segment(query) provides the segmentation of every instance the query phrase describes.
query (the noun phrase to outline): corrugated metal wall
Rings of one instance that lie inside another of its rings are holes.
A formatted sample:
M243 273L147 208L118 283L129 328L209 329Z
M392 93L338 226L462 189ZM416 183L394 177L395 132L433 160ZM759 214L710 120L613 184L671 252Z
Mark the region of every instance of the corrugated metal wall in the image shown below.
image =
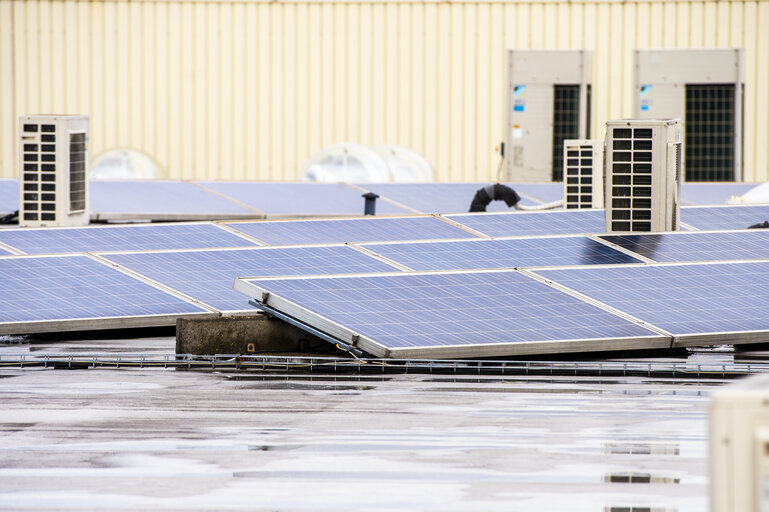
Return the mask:
M748 181L769 180L769 1L520 1L452 2L367 0L338 2L293 0L247 1L42 1L0 0L0 177L16 176L16 120L19 115L41 113L77 113L91 116L91 157L114 147L136 148L155 158L166 178L255 179L294 179L305 159L325 145L347 141L364 144L395 143L422 153L435 168L439 180L494 180L499 159L495 149L502 137L504 100L504 53L506 48L585 48L594 50L594 134L602 134L605 120L633 115L633 48L743 47L745 51L745 176Z

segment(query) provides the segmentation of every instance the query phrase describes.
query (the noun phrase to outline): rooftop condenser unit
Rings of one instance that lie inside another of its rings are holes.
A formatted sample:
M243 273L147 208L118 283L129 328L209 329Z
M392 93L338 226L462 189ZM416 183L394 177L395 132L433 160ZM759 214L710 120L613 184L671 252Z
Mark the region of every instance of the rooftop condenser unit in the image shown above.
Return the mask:
M87 168L88 117L64 115L21 116L19 125L20 143L19 159L20 193L19 226L74 226L89 224Z
M563 168L563 140L568 139L580 139L589 138L592 70L592 50L529 50L508 50L505 129L505 180L513 182L538 182L561 181Z
M600 140L564 140L564 205L567 209L590 208L604 208L603 196L604 192L603 171L603 147Z
M674 231L679 229L679 194L682 148L680 119L651 120L624 119L608 121L605 144L605 215L607 232L651 232Z

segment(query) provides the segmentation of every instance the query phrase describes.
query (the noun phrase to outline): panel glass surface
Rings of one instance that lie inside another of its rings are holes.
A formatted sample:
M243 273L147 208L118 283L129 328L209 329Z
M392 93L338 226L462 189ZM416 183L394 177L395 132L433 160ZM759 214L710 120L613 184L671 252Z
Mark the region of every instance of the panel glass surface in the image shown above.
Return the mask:
M4 243L28 254L141 250L231 247L259 245L213 224L185 224L181 224L95 227L67 228L23 229L0 230L0 242Z
M17 180L9 179L0 179L0 215L8 214L14 212L19 209L19 197L18 184Z
M507 213L498 214L486 213L446 216L451 220L489 236L496 237L513 236L600 233L605 233L604 210L580 209L581 210Z
M641 263L639 260L586 237L559 237L504 240L491 240L386 244L367 244L362 246L371 251L415 270L443 270L486 269L520 267L557 266L632 263Z
M700 230L716 230L745 229L753 225L769 221L769 205L754 205L749 206L696 207L681 207L681 221Z
M200 215L204 214L227 215L259 215L258 213L243 207L233 202L201 189L189 183L177 181L163 181L148 180L144 181L90 181L90 210L100 215L130 214L136 216L144 215L148 218L153 218L152 214L175 215Z
M605 235L601 238L658 262L686 262L732 260L769 259L769 230L754 229L740 232L692 232L677 234Z
M754 183L738 183L727 182L723 183L681 183L681 195L682 203L686 205L725 205L733 197L737 197L741 196L758 185Z
M268 215L362 215L364 211L364 199L360 191L342 184L334 183L290 182L205 182L197 182L202 186L223 195L234 199L261 211ZM414 213L381 200L376 201L376 214L400 214Z
M380 184L364 183L357 186L408 207L417 212L424 213L457 213L468 212L473 198L478 190L490 184L488 183L388 183ZM487 212L495 212L510 211L509 207L502 201L492 201L487 207ZM529 206L539 204L523 197L520 204ZM509 185L515 190L520 193L517 185Z
M390 272L395 268L347 246L323 247L194 251L176 252L104 254L105 258L220 310L252 310L243 295L233 290L234 279L238 277L349 273Z
M201 308L142 282L107 265L95 261L85 256L60 256L56 257L30 257L0 258L0 323L142 316L149 316L206 312Z
M322 317L337 323L388 348L440 347L485 344L502 344L531 341L597 339L650 336L652 332L518 273L506 272L355 277L345 277L321 279L291 279L271 281L252 281L257 285L280 297L305 308Z
M769 330L769 262L751 263L735 263L620 267L582 268L563 270L537 270L538 274L676 335L708 333L758 331Z
M298 220L282 221L242 222L228 224L230 227L272 245L333 243L430 239L467 238L477 238L476 235L434 217L412 217L402 218L368 217L360 219L343 219L302 221Z

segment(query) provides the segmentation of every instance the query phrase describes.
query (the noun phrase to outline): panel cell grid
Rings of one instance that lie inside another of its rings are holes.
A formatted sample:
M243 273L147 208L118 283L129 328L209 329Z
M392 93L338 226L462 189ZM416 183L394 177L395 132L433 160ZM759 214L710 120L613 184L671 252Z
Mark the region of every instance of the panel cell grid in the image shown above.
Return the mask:
M0 230L0 241L27 254L43 254L112 251L174 249L253 246L257 244L212 224L155 224L151 225L70 228L16 229Z
M53 321L57 320L147 316L206 312L205 310L85 256L60 256L56 257L22 257L0 258L0 323Z
M769 259L769 230L751 230L738 232L692 232L676 234L651 234L603 236L601 238L657 262L682 262L742 260L759 259Z
M753 205L749 206L730 206L708 207L685 207L681 209L681 222L700 230L717 230L746 229L751 226L769 221L769 205Z
M513 271L505 272L441 274L407 274L395 276L338 277L322 279L295 279L248 282L313 313L311 323L320 325L320 319L330 320L388 350L401 349L427 349L470 346L479 354L484 354L484 346L553 340L584 340L652 336L653 332ZM581 350L577 344L572 350Z
M271 245L310 244L431 239L466 238L477 238L467 231L434 217L381 218L369 217L370 218L302 221L298 220L282 221L243 222L228 224L231 228L254 237Z
M578 210L533 212L519 213L485 213L447 216L447 218L492 237L500 237L513 236L600 233L605 232L605 223L602 210L594 209L582 209Z
M392 272L394 267L347 246L260 249L188 251L145 253L102 254L105 258L222 311L251 310L243 296L233 290L233 281L238 277L352 273Z
M733 181L735 177L735 117L734 113L735 99L735 84L686 84L686 120L685 139L686 179L690 181Z
M452 270L581 265L631 263L641 263L637 259L586 237L574 237L535 238L527 239L432 242L393 244L373 244L363 245L366 249L415 270Z
M733 263L676 265L651 265L627 267L582 268L563 270L536 270L537 274L624 312L676 335L762 331L769 330L769 266L769 262Z
M571 85L555 84L554 88L552 158L552 181L563 181L563 140L568 139L576 139L579 135L579 85Z

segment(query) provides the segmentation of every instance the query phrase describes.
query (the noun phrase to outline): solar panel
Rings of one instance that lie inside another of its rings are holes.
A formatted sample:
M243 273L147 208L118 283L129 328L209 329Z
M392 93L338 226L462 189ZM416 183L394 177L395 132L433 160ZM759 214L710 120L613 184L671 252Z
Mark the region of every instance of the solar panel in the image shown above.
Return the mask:
M690 182L681 184L681 197L683 204L704 205L721 205L725 204L733 197L739 197L757 185L756 183L710 182L695 183Z
M548 203L564 199L564 191L563 182L559 182L543 183L530 183L508 184L518 193L532 198L541 203Z
M681 208L681 222L700 230L722 230L743 229L769 220L769 205L752 205L748 206L727 206L685 207Z
M514 271L431 274L391 274L368 276L236 281L236 289L261 302L264 292L268 292L267 305L329 335L379 357L473 357L618 349L669 346L669 339Z
M69 255L48 257L0 257L0 332L19 334L30 332L39 332L161 325L173 325L178 316L203 313L207 311L84 255Z
M0 215L8 214L17 211L19 208L19 200L18 181L14 179L0 179Z
M449 270L581 265L632 263L640 263L640 260L586 237L561 237L432 242L380 244L367 244L362 247L414 270Z
M445 216L458 223L491 237L553 235L564 234L599 233L605 232L604 210L584 209L579 210L559 210L536 212L495 213L481 213L457 215L451 215Z
M136 219L159 220L185 220L230 219L239 217L262 218L261 213L202 189L190 183L178 181L167 181L146 180L142 181L90 181L90 208L93 218L104 220L132 220Z
M760 230L756 229L736 232L687 232L656 234L613 235L602 235L601 238L657 262L683 262L769 259L769 230Z
M0 255L8 255L15 254L15 253L11 251L4 248L5 247L0 246Z
M748 343L757 339L749 333L759 331L765 342L769 324L769 261L758 262L708 263L680 265L647 265L624 267L579 268L534 271L539 275L619 310L682 338L676 341L680 344L719 343ZM740 333L735 336L728 333Z
M200 248L253 246L258 244L214 224L150 224L144 225L67 228L13 229L0 231L0 242L17 249L24 253L33 254L142 250Z
M366 183L356 185L366 190L374 192L383 197L392 200L417 212L424 213L455 213L468 212L473 198L479 189L489 185L488 183L390 183L376 184ZM493 201L487 206L487 211L494 212L510 211L509 207L502 201ZM529 199L522 198L521 204L530 206L538 203ZM514 185L512 187L517 190Z
M369 217L353 219L309 220L242 222L227 224L232 228L256 238L271 245L309 244L430 239L475 238L477 236L436 217Z
M224 250L183 251L144 253L115 253L101 255L109 260L222 311L236 311L251 309L242 295L232 290L235 277L377 272L392 271L394 267L347 246L315 246L306 247Z
M268 217L320 215L360 215L364 213L364 199L361 191L346 185L337 183L295 182L220 182L202 181L197 183L205 188L233 199L265 213ZM414 212L395 206L380 199L376 204L376 214L401 214Z

